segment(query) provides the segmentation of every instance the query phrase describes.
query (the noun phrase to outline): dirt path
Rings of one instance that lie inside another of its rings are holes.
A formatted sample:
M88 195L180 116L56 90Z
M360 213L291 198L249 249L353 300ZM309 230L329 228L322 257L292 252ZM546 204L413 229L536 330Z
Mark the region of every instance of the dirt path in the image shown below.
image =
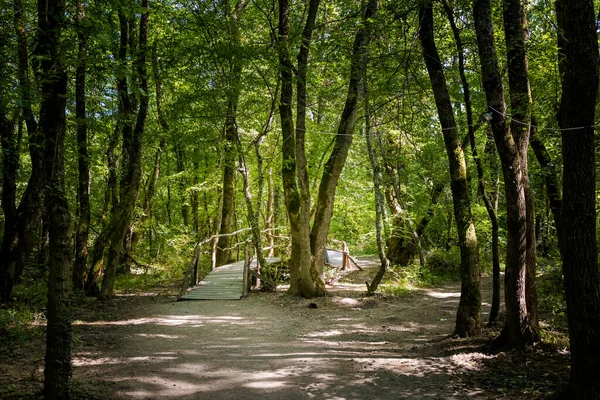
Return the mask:
M509 389L493 387L507 384L491 376L505 363L482 351L487 339L455 340L446 338L453 328L460 287L458 283L434 289L417 290L406 296L363 297L365 277L375 272L372 264L370 269L347 277L345 281L330 288L331 297L312 300L292 298L282 293L252 293L248 298L237 301L174 301L173 297L161 295L135 296L118 296L113 305L94 305L95 309L75 316L73 372L75 397L90 399L420 399L498 398L501 393L509 398L535 398L522 389L533 386L526 380ZM484 299L491 298L489 278L484 278L482 294ZM483 320L487 320L488 305L484 304ZM539 392L539 385L534 387L534 394ZM308 308L312 302L318 308Z

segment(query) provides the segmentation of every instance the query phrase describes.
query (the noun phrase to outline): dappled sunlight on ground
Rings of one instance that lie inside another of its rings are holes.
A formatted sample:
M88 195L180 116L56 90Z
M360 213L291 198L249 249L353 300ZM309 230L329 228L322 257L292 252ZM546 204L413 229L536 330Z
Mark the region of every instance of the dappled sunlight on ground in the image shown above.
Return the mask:
M93 308L80 307L74 316L73 337L73 381L79 395L73 400L136 399L279 400L312 399L345 400L382 399L529 399L551 379L557 386L561 381L561 365L567 365L568 355L558 353L550 364L538 355L538 347L523 355L517 352L495 355L486 353L487 338L451 339L461 284L455 283L436 288L416 289L408 296L377 295L373 297L364 297L365 285L336 285L327 297L312 299L291 298L280 291L272 293L251 293L248 298L237 301L218 300L176 302L173 296L121 296L113 303L93 303ZM28 367L40 388L43 377L39 362ZM490 299L490 279L484 282L483 299ZM490 306L484 303L483 316L488 312ZM14 368L23 368L17 359Z
M91 322L75 321L74 325L131 325L147 325L145 324L156 325L172 326L183 325L189 325L193 327L197 327L208 324L229 325L251 325L256 323L254 322L245 321L244 318L235 316L214 316L214 317L198 315L168 315L164 316L160 316L134 319L118 321L95 321Z
M153 315L124 318L113 321L79 321L75 325L86 332L101 331L118 342L113 349L88 340L88 335L83 335L75 355L75 378L82 380L99 380L111 398L191 399L198 398L223 399L253 399L259 396L268 399L296 399L319 398L355 399L440 398L440 388L446 388L457 364L451 355L440 357L428 355L432 339L438 340L450 332L452 326L436 312L425 312L420 304L405 304L400 301L347 295L310 300L318 304L318 309L308 309L308 300L290 298L280 293L258 295L237 302L227 301L167 302L155 305L149 310ZM447 299L432 297L442 305Z

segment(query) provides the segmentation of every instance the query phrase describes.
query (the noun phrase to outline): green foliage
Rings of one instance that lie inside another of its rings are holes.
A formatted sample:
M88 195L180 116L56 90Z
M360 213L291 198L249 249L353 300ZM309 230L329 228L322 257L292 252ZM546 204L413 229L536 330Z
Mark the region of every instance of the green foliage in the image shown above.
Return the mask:
M564 290L564 283L561 263L554 260L546 259L538 259L538 275L537 279L538 297L540 312L549 316L546 319L550 325L545 331L550 332L555 329L566 331L567 327L566 302Z
M118 291L130 292L131 291L144 290L160 288L165 288L176 284L181 281L181 275L175 277L171 275L169 270L165 268L156 268L147 273L133 274L127 274L119 275L116 279L115 286Z
M392 265L386 279L380 287L383 293L398 295L409 293L414 288L435 286L448 281L455 281L460 279L460 253L457 247L453 247L448 252L440 249L435 249L426 255L426 263L424 267L417 263L413 263L406 266L402 266Z
M460 251L458 247L454 246L448 250L434 249L426 255L426 263L425 268L422 269L421 276L422 281L430 285L434 285L445 281L456 280L460 279L460 270L461 266Z
M34 328L34 324L41 320L45 319L44 314L40 313L19 305L18 308L10 308L6 309L0 308L0 352L10 352L16 346L23 343L28 340L38 336L40 332Z

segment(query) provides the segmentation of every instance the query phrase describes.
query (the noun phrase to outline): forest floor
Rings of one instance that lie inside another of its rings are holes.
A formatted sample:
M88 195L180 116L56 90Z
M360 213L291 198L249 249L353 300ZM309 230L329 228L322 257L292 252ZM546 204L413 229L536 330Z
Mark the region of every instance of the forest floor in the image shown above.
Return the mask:
M416 289L402 296L382 295L364 297L365 283L376 271L377 265L372 259L361 259L366 271L354 271L329 288L329 297L310 300L290 297L282 291L271 293L252 293L243 300L175 301L176 288L160 288L153 291L119 294L111 304L90 300L74 309L73 397L77 399L364 399L527 399L540 398L563 386L568 376L569 353L547 345L537 345L524 350L491 354L488 344L499 328L485 328L482 337L467 339L450 339L460 292L460 282L433 288ZM26 341L8 354L0 354L0 399L35 398L42 388L44 344L42 334L38 339ZM487 321L491 296L491 277L482 277L483 321Z

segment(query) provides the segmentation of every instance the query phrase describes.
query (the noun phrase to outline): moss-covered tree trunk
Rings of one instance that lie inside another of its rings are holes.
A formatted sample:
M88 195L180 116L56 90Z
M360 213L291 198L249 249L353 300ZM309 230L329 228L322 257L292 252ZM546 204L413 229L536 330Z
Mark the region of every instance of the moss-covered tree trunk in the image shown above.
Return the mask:
M481 305L481 298L479 286L479 259L475 229L471 214L470 201L465 160L453 113L451 100L448 91L441 63L434 39L433 10L432 0L424 0L421 4L419 15L420 24L419 33L423 54L433 90L439 117L443 132L444 141L449 162L449 168L454 207L454 214L456 222L461 255L461 293L454 334L463 337L467 337L479 334L481 329L480 319Z
M146 61L147 55L147 44L149 9L149 0L142 0L139 27L138 47L136 53L135 63L137 78L136 90L139 94L139 108L136 116L132 111L132 100L128 98L126 82L122 82L119 93L128 123L125 124L123 132L123 175L121 181L121 193L118 207L111 219L111 230L110 237L111 241L100 295L100 299L108 299L112 297L117 269L124 238L131 223L141 180L141 173L142 139L148 108L148 85ZM127 24L124 15L119 15L123 29ZM132 29L133 22L129 22L129 28Z
M310 229L310 199L304 143L304 130L303 121L304 115L298 115L299 127L294 128L294 121L292 112L294 68L290 54L289 34L290 26L290 9L288 0L279 0L279 21L277 45L281 83L280 103L279 107L282 135L282 177L284 193L284 200L289 218L291 239L290 278L290 286L288 293L310 298L317 295L317 285L311 273ZM299 91L297 102L297 110L305 110L306 100L301 91L306 84L306 65L317 12L319 5L319 0L310 0L306 22L302 37L301 49L298 56L298 75L296 81Z
M501 162L505 186L507 243L506 248L505 298L506 314L506 328L493 344L498 347L515 347L531 342L534 336L528 320L526 301L526 284L525 280L527 248L526 236L527 232L526 200L518 144L510 133L506 118L506 106L504 100L504 90L498 66L492 20L491 4L489 0L476 0L473 4L473 9L479 54L481 64L483 84L486 95L489 111L492 115L491 126L494 138Z
M535 282L536 274L536 247L534 201L529 181L527 155L529 144L530 126L526 125L531 123L531 96L528 75L528 61L526 51L526 20L522 0L503 0L504 31L507 48L507 60L510 94L512 121L510 125L511 133L517 144L521 168L521 180L525 196L526 218L526 243L525 294L528 318L534 341L539 340L539 326L537 310L537 290Z
M322 296L325 292L325 287L322 279L325 248L330 226L333 211L336 188L352 142L359 101L362 94L367 61L366 56L366 49L370 40L373 21L379 5L379 0L369 0L363 13L362 21L356 33L351 56L350 76L345 105L340 120L333 148L330 156L325 165L319 188L314 219L310 237L312 260L311 272L317 284L317 293Z

